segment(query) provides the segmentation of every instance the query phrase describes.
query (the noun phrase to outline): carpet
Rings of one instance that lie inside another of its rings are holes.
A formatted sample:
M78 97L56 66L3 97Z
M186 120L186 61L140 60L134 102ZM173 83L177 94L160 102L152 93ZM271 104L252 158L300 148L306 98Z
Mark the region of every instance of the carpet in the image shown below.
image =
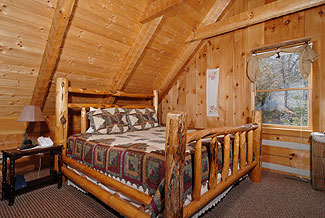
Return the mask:
M263 172L262 182L257 184L252 183L248 178L244 179L239 185L235 186L223 200L216 206L212 208L201 217L206 218L213 218L217 217L222 218L239 218L268 217L323 218L325 217L325 192L317 191L311 188L311 184L295 180L289 179L282 175L269 172ZM90 217L94 218L101 217L120 217L119 214L90 195L85 194L68 185L64 184L61 189L57 189L56 185L48 186L16 197L14 206L8 207L8 201L0 201L0 217L50 217ZM35 177L35 173L25 177Z

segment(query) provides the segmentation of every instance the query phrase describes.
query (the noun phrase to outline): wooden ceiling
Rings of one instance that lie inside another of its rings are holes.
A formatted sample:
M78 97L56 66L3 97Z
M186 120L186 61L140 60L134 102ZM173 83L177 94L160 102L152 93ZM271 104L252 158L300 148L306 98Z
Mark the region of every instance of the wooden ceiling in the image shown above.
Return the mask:
M212 24L226 16L227 9L234 0L92 0L0 0L0 87L1 91L0 96L1 108L0 117L18 116L24 105L33 104L44 105L45 114L54 114L54 106L55 82L57 77L65 77L70 81L72 86L102 89L119 90L149 94L156 88L161 93L165 92L173 79L200 44L200 39L193 42L186 42L187 39L192 39L194 30L202 28L207 25Z

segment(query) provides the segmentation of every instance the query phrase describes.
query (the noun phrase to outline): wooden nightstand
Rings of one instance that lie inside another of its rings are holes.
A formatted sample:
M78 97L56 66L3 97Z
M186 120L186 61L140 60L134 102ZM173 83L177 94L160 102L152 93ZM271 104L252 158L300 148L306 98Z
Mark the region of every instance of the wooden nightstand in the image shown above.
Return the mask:
M62 160L62 145L58 146L54 146L45 148L40 148L25 150L14 149L2 150L3 155L2 168L2 200L9 199L9 206L12 206L14 203L14 199L15 195L18 195L37 188L38 187L58 182L58 188L61 188L62 184L62 174L61 170ZM32 156L38 154L46 154L49 153L51 162L50 169L50 175L42 178L37 179L27 182L27 187L22 188L15 191L15 182L16 178L15 173L15 160L16 160L22 157L28 156ZM53 170L54 166L54 155L58 154L58 172ZM7 183L7 157L10 161L9 182Z

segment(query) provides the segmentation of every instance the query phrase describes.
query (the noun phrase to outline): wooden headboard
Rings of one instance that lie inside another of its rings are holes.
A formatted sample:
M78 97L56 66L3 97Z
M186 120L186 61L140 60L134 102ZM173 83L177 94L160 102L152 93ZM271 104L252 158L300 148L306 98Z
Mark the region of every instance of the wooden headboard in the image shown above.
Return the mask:
M56 88L56 104L55 111L56 119L55 140L56 144L63 144L65 147L67 142L68 114L68 109L81 109L81 133L85 132L87 128L87 122L86 109L91 107L98 108L107 108L111 107L128 108L154 108L158 117L158 93L155 89L152 94L146 94L128 93L121 91L102 90L96 89L91 89L76 87L69 87L67 78L58 78ZM121 98L145 99L150 102L150 105L139 104L125 105L110 103L112 104L92 103L69 103L68 99L69 94L90 95L97 95L109 97Z

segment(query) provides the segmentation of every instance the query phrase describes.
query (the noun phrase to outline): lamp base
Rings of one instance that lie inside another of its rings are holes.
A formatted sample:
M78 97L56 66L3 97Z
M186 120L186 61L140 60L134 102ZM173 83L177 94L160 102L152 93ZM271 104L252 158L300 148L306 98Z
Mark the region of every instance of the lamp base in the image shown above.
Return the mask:
M32 139L33 140L28 139L28 134L26 133L21 145L20 150L22 150L32 148L37 146L34 140Z

